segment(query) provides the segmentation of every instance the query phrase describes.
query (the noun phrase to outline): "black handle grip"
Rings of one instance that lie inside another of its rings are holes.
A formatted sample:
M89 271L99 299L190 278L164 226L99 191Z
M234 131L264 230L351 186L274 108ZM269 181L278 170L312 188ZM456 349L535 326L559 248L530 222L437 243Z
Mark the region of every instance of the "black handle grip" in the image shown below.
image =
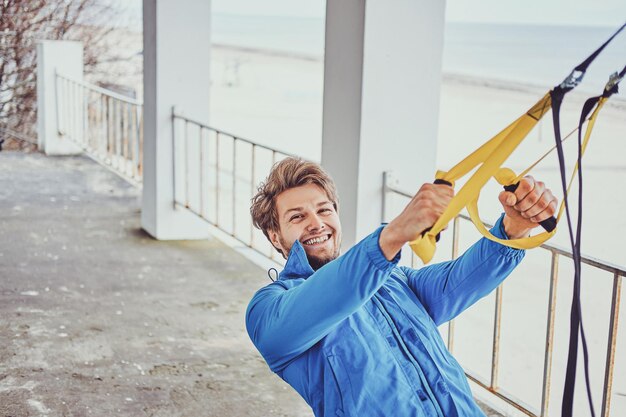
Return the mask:
M547 232L551 232L556 228L557 222L556 218L553 216L540 222L540 224ZM505 191L511 192L515 192L519 185L519 181L517 183L505 186L504 187Z
M439 185L446 185L452 187L452 183L442 179L437 179L432 183ZM429 227L422 232L422 236L423 236L427 233L433 228L431 227ZM437 243L440 239L440 233L438 233L435 238Z

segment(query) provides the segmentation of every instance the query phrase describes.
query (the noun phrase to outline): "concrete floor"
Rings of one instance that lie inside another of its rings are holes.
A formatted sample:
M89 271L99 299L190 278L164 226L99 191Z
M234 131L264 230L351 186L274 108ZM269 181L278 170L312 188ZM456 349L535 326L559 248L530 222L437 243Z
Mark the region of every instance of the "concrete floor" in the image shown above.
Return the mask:
M265 272L217 240L158 242L140 230L140 191L85 157L46 157L42 155L0 152L0 417L44 416L312 416L311 411L300 397L270 372L250 342L244 328L244 310L254 291L269 281Z

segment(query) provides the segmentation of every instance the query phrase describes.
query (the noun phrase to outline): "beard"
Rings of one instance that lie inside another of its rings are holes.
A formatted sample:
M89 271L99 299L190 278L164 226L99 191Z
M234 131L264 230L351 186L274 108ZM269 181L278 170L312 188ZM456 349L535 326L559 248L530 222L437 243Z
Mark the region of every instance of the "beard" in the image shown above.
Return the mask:
M336 247L334 252L332 254L323 256L318 256L312 255L307 252L305 247L305 252L308 261L313 270L316 271L323 266L339 257L339 247ZM286 241L280 235L279 239L281 246L284 248L288 246ZM286 255L283 255L286 260L288 254L291 249L291 245Z
M338 250L336 252L331 255L329 255L322 257L318 257L311 255L307 254L307 258L312 269L316 271L317 270L328 263L336 259L339 255Z

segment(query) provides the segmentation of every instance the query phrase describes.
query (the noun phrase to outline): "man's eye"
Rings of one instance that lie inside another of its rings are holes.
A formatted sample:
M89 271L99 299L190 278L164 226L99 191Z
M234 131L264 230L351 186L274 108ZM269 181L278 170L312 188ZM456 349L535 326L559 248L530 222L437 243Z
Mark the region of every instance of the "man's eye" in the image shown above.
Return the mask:
M290 222L293 221L298 220L302 218L302 215L298 214L299 215L295 215L290 218Z
M321 209L319 212L324 214L328 214L332 212L333 211L329 208L323 208L325 209Z

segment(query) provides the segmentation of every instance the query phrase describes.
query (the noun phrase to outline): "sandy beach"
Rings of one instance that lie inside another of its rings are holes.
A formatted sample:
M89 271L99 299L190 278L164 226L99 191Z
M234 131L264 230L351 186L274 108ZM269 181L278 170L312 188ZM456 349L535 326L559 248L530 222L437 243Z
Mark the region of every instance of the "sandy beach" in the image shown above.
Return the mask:
M320 57L279 53L214 45L213 57L210 125L261 143L315 160L321 157L323 62ZM544 250L528 252L526 261L505 284L502 329L500 386L536 409L540 406L542 369L545 346L545 330L549 285L550 257ZM626 99L615 96L605 107L598 120L584 163L584 218L583 253L617 265L626 265L626 252L619 240L626 227L626 221L621 212L626 200L618 185L626 182L626 163L623 158L626 150ZM440 111L437 165L439 169L449 168L529 108L548 90L549 86L535 86L446 74L443 79ZM601 404L612 275L583 268L583 314L591 356L590 362L595 408ZM494 298L492 294L458 318L456 327L455 352L463 366L485 379L489 377ZM571 261L562 258L560 265L550 406L551 416L559 411L566 359L572 274ZM553 145L551 118L549 114L506 165L519 173ZM626 414L626 328L626 309L622 308L612 401L612 415L618 416ZM582 104L590 94L573 92L567 98L562 110L562 124L564 134L576 126ZM530 173L545 182L561 197L557 158L554 154ZM501 210L496 200L499 187L494 184L484 189L480 206L483 219L494 222ZM581 372L577 384L577 416L587 416ZM462 226L462 247L466 247L478 238L471 225ZM561 231L549 242L564 247L568 245L567 231L562 222ZM575 138L567 140L568 164L573 167ZM443 248L438 255L439 260L447 259L449 251ZM449 244L449 236L444 239L441 248Z

